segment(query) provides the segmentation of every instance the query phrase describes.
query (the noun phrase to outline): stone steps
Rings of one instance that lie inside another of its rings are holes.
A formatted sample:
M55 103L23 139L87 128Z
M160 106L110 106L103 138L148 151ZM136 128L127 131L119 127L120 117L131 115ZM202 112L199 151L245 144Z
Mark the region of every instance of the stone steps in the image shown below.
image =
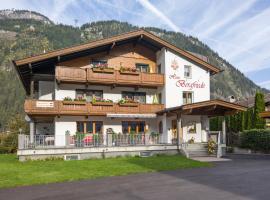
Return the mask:
M187 154L188 152L188 157L192 158L193 157L207 157L211 156L215 157L217 155L215 154L209 155L208 152L207 147L207 143L196 143L192 144L188 144L188 146L186 148Z

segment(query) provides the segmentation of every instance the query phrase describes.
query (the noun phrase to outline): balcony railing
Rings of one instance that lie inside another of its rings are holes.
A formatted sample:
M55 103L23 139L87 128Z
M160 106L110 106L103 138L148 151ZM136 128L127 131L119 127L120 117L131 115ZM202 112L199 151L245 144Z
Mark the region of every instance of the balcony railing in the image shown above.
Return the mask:
M82 83L92 83L107 84L124 85L141 86L148 87L146 86L153 87L164 86L164 75L155 73L131 72L122 72L118 70L108 70L110 71L103 70L93 71L93 69L87 68L88 69L83 69L75 67L70 67L56 66L56 78L58 82Z
M131 105L125 104L121 105L117 103L114 103L106 105L96 105L91 103L81 102L72 102L58 101L40 100L26 99L24 106L25 112L30 115L106 115L107 113L114 114L153 114L164 109L164 104L142 104L138 103L137 105Z
M68 135L70 134L62 135L34 135L31 140L30 135L18 134L18 150L25 149L39 149L61 147L66 147L64 148L70 147L74 148L93 147L112 147L135 146L146 146L153 145L172 144L167 142L166 143L166 138L161 134L152 135L152 134L141 133L139 134L105 134L107 135L99 134L86 134Z

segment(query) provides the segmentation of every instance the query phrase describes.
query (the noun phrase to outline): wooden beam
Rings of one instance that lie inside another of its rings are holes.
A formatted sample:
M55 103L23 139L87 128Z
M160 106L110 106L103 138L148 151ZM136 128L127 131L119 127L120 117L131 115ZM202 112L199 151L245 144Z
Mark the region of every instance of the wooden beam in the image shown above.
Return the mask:
M133 44L134 49L135 48L139 42L143 39L143 35L139 35L141 36L136 40L135 41Z
M217 107L216 103L215 105L209 106L209 108L207 108L203 111L207 111L206 112L215 110Z
M186 110L185 110L181 113L185 115L190 115L193 111L193 109L188 109Z
M238 113L238 110L232 110L230 111L225 111L224 115L234 115L234 114Z
M109 54L111 50L115 47L116 43L117 42L113 42L111 46L109 48L107 52L107 54Z

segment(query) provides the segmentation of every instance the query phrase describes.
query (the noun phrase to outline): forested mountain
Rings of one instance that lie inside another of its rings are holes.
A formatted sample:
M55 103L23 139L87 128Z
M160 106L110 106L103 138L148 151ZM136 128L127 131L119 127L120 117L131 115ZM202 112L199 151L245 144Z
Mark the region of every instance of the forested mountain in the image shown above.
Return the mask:
M131 24L115 21L101 21L82 25L81 27L76 27L59 24L55 24L43 15L33 12L27 14L28 11L12 11L12 13L0 11L0 91L0 124L3 129L6 123L10 117L16 113L23 114L23 101L25 94L22 86L12 66L11 60L45 52L56 49L87 42L134 30L140 28ZM211 49L196 38L179 33L150 27L143 27L147 30L185 50L201 54L208 57L209 62L221 68L225 71L211 78L211 93L212 97L223 98L233 95L240 99L249 96L254 95L256 90L262 89L247 78L239 71L227 62ZM36 17L32 17L34 13Z

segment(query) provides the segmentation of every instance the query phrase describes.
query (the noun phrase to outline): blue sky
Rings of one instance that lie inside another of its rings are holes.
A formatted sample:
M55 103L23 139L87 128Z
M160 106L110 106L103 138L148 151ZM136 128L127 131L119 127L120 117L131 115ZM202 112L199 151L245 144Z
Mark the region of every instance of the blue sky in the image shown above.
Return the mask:
M125 21L140 26L152 26L180 32L197 37L204 42L256 83L261 86L270 89L270 0L9 0L7 1L1 1L0 9L26 9L39 12L47 16L55 22L74 25L77 18L79 25L88 22L103 20L114 20Z

